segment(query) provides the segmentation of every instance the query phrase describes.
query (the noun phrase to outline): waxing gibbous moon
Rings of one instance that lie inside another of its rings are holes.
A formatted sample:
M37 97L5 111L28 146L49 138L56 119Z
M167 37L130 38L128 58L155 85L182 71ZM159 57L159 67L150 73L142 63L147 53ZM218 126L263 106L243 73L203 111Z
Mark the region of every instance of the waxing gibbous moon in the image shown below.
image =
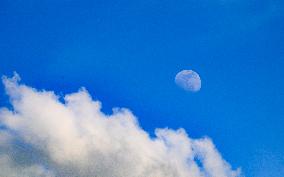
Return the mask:
M183 70L176 74L175 79L175 83L180 87L187 91L194 92L198 92L201 88L201 79L199 75L195 71L191 70Z

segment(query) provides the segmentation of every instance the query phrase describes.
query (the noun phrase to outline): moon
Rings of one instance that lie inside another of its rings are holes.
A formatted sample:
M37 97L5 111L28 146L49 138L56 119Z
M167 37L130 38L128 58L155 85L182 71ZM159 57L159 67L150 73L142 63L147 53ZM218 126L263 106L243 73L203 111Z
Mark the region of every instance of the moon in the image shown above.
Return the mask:
M198 73L192 70L183 70L179 72L178 72L175 77L175 82L178 86L187 91L194 92L198 92L201 88L201 79Z

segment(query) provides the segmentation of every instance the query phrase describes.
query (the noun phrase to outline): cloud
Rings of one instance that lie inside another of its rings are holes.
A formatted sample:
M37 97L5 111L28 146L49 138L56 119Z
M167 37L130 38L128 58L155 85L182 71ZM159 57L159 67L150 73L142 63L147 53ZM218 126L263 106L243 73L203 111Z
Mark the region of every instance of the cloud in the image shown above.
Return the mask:
M149 136L139 125L136 117L128 109L120 108L115 108L110 116L105 114L101 111L101 103L92 99L86 89L82 88L78 92L66 95L63 101L59 101L59 97L53 91L38 90L19 83L20 77L16 74L11 78L3 77L2 79L7 93L11 102L12 108L1 108L0 115L0 166L0 176L7 177L92 177L212 177L236 177L240 175L240 170L232 170L230 165L223 159L209 138L193 139L189 138L184 129L173 130L169 129L156 129L154 138Z

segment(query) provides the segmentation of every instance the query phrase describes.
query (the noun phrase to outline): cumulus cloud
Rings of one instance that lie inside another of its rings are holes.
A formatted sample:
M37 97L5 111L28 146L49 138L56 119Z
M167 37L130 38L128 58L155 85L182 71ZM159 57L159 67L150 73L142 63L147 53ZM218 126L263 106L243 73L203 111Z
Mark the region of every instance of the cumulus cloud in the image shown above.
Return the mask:
M183 129L174 130L168 129L155 129L155 137L150 137L139 125L136 117L127 109L114 109L111 115L104 114L101 110L101 102L93 100L86 89L82 88L78 92L66 95L64 101L60 101L58 96L53 91L38 90L19 83L20 77L16 75L11 78L3 77L2 80L11 103L11 107L2 107L0 113L0 177L7 177L236 177L240 175L240 170L233 170L229 164L223 159L209 138L191 139Z

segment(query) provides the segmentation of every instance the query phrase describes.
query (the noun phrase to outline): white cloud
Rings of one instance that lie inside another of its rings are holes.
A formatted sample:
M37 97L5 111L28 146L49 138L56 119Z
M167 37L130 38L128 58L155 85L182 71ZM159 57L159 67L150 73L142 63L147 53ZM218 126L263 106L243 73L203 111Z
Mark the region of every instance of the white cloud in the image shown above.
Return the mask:
M156 129L156 138L151 138L145 131L139 127L136 117L127 109L114 109L113 115L106 115L101 110L101 102L93 100L84 88L75 93L64 96L64 103L60 102L57 95L50 91L38 90L19 83L19 76L16 75L12 78L3 77L3 82L11 101L12 108L2 108L0 112L0 125L5 128L0 130L0 177L7 177L37 176L48 177L56 176L61 177L210 177L234 177L239 176L239 170L232 170L230 165L220 155L209 138L195 139L190 139L184 130Z

